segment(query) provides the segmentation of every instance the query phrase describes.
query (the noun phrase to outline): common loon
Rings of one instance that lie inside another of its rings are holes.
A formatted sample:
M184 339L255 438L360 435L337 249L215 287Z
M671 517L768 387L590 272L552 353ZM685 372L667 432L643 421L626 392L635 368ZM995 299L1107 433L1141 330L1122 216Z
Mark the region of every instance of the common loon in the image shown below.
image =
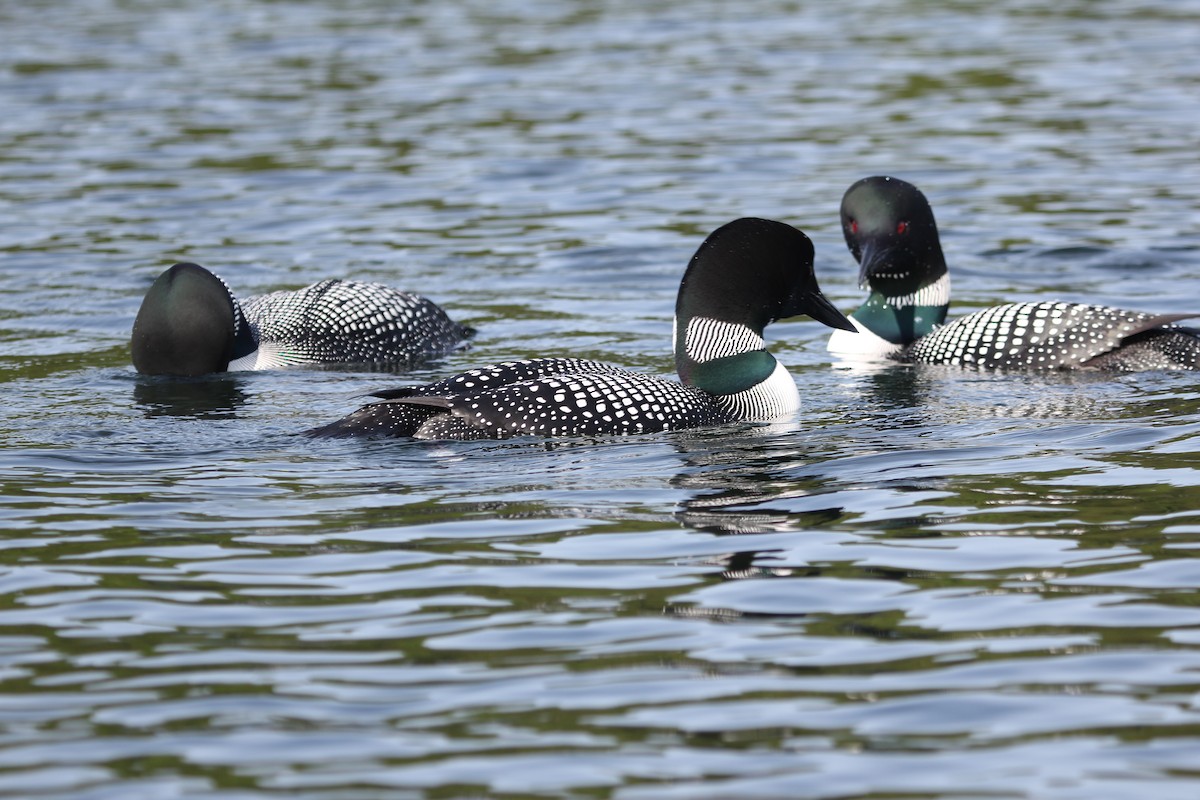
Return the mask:
M845 355L884 357L906 362L1006 369L1135 371L1153 369L1200 370L1200 331L1172 324L1195 314L1154 314L1096 305L1047 301L1003 304L945 322L950 298L950 280L931 208L924 195L913 185L895 178L878 176L861 179L848 189L841 204L841 223L846 242L860 266L859 281L871 290L867 301L850 316L860 336L833 332L828 350Z
M465 372L432 384L381 391L373 395L379 399L333 423L307 432L316 437L387 436L427 439L498 439L524 435L550 436L636 434L782 416L798 410L800 399L794 379L766 349L762 336L767 323L804 313L830 326L852 330L850 322L821 294L813 270L813 245L806 235L785 223L745 217L718 228L699 247L685 271L677 297L673 337L676 367L682 382L662 379L599 362L572 358L540 358L499 363Z
M425 298L378 284L328 279L295 291L276 291L239 302L222 279L195 263L177 263L161 274L145 296L134 323L131 340L132 361L137 371L144 374L191 376L223 371L260 370L306 364L351 363L406 366L424 357L440 355L460 345L474 331L451 320L440 307Z

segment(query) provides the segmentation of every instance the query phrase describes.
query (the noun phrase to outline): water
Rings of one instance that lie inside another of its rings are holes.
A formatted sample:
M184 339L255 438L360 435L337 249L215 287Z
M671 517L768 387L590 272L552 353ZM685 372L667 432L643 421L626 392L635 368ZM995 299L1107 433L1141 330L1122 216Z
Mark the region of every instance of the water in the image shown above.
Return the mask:
M795 375L807 399L797 421L611 441L456 443L309 441L294 434L356 408L364 392L509 357L570 352L669 375L670 312L685 261L709 229L742 214L787 219L813 236L823 287L846 310L862 297L836 223L841 192L861 176L888 172L918 183L935 205L961 311L1011 299L1061 298L1180 313L1200 304L1199 5L1195 2L669 2L209 3L76 0L0 4L0 431L0 593L0 794L34 798L791 797L1194 798L1200 790L1200 386L1192 375L1030 377L899 367L868 371L828 362L824 329L810 321L771 326L769 344ZM153 276L180 258L217 269L241 296L337 276L376 280L427 294L481 331L472 347L402 377L343 368L167 381L135 377L126 350L132 318Z

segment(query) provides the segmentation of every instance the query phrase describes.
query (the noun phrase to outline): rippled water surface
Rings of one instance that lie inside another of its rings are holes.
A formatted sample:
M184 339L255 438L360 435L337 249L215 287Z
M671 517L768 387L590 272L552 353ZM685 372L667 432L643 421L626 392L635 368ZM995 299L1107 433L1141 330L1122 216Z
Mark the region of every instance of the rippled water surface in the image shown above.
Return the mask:
M294 434L352 410L370 390L510 357L571 352L669 375L670 317L682 267L707 231L741 214L786 219L812 235L826 292L847 311L862 296L836 223L841 192L863 175L891 173L919 184L935 205L961 311L1011 299L1066 298L1170 312L1200 311L1200 4L1193 2L587 2L583 1L307 2L0 2L0 477L0 793L29 798L804 797L1194 798L1200 794L1200 386L1191 374L1040 377L829 363L824 328L808 320L771 326L769 344L798 380L806 405L796 421L627 439L473 443L309 441ZM188 381L137 378L129 363L127 336L142 295L162 268L184 258L213 267L243 296L336 276L376 280L427 294L480 331L471 348L402 376L350 369L243 374Z

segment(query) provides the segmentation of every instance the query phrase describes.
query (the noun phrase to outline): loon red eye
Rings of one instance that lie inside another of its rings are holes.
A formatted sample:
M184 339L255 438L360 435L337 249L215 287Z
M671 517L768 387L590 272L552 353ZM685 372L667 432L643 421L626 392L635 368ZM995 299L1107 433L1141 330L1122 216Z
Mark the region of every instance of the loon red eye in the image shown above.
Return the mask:
M852 219L848 223L848 229L851 234L857 234L858 230L858 224L856 220Z
M900 235L907 233L910 224L906 221L899 221L896 227L896 233Z

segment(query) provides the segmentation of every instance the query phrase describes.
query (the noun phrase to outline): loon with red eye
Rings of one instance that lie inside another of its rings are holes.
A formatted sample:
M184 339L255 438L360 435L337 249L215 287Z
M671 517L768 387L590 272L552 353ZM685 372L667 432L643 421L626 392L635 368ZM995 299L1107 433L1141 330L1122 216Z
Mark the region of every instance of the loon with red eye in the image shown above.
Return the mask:
M847 245L860 266L859 283L871 291L865 303L849 316L859 333L852 336L835 330L829 341L829 350L846 356L880 358L905 362L1016 370L1079 370L1137 371L1155 369L1200 370L1200 330L1176 324L1198 314L1156 314L1081 303L1049 302L1007 303L946 322L950 299L950 279L930 204L917 187L896 178L877 176L856 181L842 198L841 213Z

